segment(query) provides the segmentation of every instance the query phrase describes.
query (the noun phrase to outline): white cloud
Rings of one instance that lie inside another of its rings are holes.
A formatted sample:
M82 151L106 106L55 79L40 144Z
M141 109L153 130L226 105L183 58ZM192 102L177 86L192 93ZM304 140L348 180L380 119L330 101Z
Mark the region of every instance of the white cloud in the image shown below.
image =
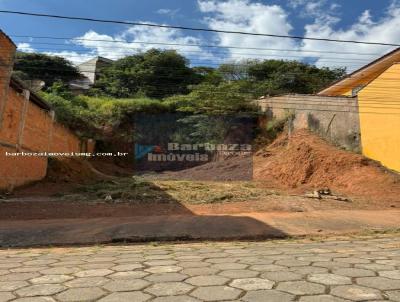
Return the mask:
M30 53L35 52L34 48L32 47L30 43L18 43L17 46L17 50L23 52Z
M345 29L337 29L337 20L331 20L315 19L314 23L305 26L305 37L314 37L345 40L351 40L371 42L393 43L400 44L400 6L393 3L380 20L374 21L372 19L371 13L367 10L360 15L357 21ZM349 71L353 70L360 67L377 58L393 48L389 46L381 46L362 44L325 42L319 41L304 40L301 50L317 50L330 51L351 52L356 54L338 55L336 62L327 58L335 55L329 54L319 54L316 64L318 66L347 66ZM367 54L371 55L361 55L358 53Z
M130 55L148 50L152 48L165 49L174 49L178 52L187 57L194 60L194 64L206 60L215 60L214 55L196 45L202 43L202 40L193 36L184 36L180 30L174 29L152 27L136 26L131 26L121 32L111 36L111 35L102 34L92 30L88 31L83 35L75 38L69 41L65 48L72 46L72 50L45 52L46 54L53 55L62 56L76 64L79 64L96 56L102 56L114 60ZM23 43L20 47L25 50L35 51L34 47L28 43ZM190 44L196 46L181 46L181 44Z
M179 7L178 9L169 9L163 8L158 10L157 9L157 13L161 15L166 15L170 17L170 18L174 18L178 13L180 11Z
M238 50L229 51L230 59L251 58L257 57L262 58L282 58L304 60L313 60L318 67L346 67L350 71L360 67L379 57L394 48L362 44L340 43L306 40L301 41L281 38L275 38L218 33L215 37L216 43L222 46L238 46L243 47L297 50L302 52L239 50L244 55L237 55ZM291 0L289 5L298 12L303 12L311 21L304 28L306 37L313 37L344 40L351 40L375 42L386 42L400 44L400 0L393 1L386 11L384 16L378 20L374 20L369 10L364 11L354 23L345 28L339 28L339 4L325 0ZM227 0L223 1L209 0L198 0L199 10L206 15L204 22L212 29L219 29L231 31L241 31L285 35L290 35L292 28L288 12L278 5L268 5L258 2L254 2L247 0ZM248 53L256 54L250 57Z
M286 35L290 34L292 27L288 19L288 15L283 8L277 5L267 5L247 0L229 0L225 1L205 0L198 0L199 10L207 15L203 21L209 28L230 31L242 31L258 33L266 33L282 35ZM289 49L297 48L295 41L288 39L281 39L269 37L221 33L217 33L215 40L221 46L234 46L254 48L266 48ZM266 54L275 55L283 54L280 52L268 52L257 50L246 51L228 50L229 57L233 60L249 57L246 53L250 52L255 55L250 56L252 58L263 56L264 59Z
M180 53L191 59L193 64L207 61L215 63L228 60L233 61L247 58L315 60L317 66L340 67L347 66L350 71L367 63L394 48L361 44L352 44L305 40L301 41L291 39L221 33L210 34L208 40L177 29L137 26L131 26L113 35L108 35L93 31L89 31L76 39L69 42L70 50L46 53L65 57L77 64L98 55L112 59L116 59L153 48L170 49L175 49ZM400 43L400 0L393 1L386 10L384 16L379 19L369 10L365 10L354 23L344 28L339 28L338 6L335 2L324 0L290 0L289 5L298 12L304 12L307 16L308 24L304 26L305 37L314 37L345 40ZM282 35L291 35L293 30L289 11L278 5L271 5L249 0L198 0L198 7L203 16L202 20L207 28L231 31L241 31ZM281 50L269 50L233 49L219 50L207 48L199 46L181 46L185 44L215 44L220 46L252 48L283 49ZM24 51L35 51L33 44L21 43L18 47ZM159 14L168 13L169 9L160 9ZM348 52L356 54L336 54L328 52ZM314 51L324 51L329 53L318 53ZM363 53L369 55L359 55Z
M84 62L96 56L96 53L90 52L86 53L82 53L75 51L70 51L65 50L61 51L48 51L40 52L46 54L53 56L56 56L63 57L67 59L76 64L79 64ZM31 53L38 52L32 44L24 42L25 43L21 43L17 44L17 50L23 52L27 53Z

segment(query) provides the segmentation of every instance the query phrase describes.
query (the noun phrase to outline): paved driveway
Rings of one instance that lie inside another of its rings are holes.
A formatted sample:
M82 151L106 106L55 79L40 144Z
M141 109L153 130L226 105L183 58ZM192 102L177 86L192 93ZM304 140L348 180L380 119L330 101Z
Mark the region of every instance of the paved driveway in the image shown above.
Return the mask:
M386 236L328 240L324 242L308 241L282 241L172 244L159 245L103 246L76 248L23 249L15 250L0 250L0 301L48 302L53 301L127 301L131 302L152 301L190 302L195 301L221 301L280 302L291 301L314 302L367 301L400 301L400 236Z

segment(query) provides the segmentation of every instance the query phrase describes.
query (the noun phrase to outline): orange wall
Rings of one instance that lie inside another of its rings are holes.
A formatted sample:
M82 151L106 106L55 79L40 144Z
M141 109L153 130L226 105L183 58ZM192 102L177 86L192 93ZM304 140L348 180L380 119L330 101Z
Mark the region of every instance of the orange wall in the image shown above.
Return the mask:
M10 77L12 69L14 55L16 47L9 38L0 31L0 146L0 190L8 189L12 189L17 186L43 179L46 175L48 162L47 157L29 156L7 156L6 152L10 153L27 152L81 152L81 140L68 129L55 122L53 117L50 112L42 109L29 99L29 94L23 95L10 86Z
M81 140L68 129L58 123L54 122L49 112L42 109L30 101L28 101L26 111L23 110L26 100L24 96L17 93L14 89L10 88L8 92L8 97L5 104L2 122L0 129L0 189L10 189L34 181L41 180L46 176L47 166L47 157L24 156L22 157L6 156L6 152L13 153L22 151L27 152L81 152Z

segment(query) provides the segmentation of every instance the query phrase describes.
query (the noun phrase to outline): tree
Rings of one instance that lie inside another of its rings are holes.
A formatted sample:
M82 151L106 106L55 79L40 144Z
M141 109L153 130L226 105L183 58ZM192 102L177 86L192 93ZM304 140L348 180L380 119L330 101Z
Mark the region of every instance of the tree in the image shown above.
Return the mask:
M272 60L267 60L263 61L253 61L248 67L248 74L250 79L256 82L263 83L269 83L268 87L273 87L275 91L270 91L270 94L287 93L301 93L308 94L315 93L322 88L332 82L344 76L345 72L345 68L328 69L330 68L321 68L308 64L296 61Z
M252 62L251 60L244 60L238 63L229 63L223 64L219 66L218 70L222 75L225 81L230 81L245 80L249 78L248 71L249 67Z
M27 53L17 52L14 67L15 75L23 80L41 80L45 82L45 88L49 88L56 82L61 82L66 84L73 80L78 79L82 76L77 68L69 61L61 57L53 56L37 53Z
M108 95L121 98L126 97L132 97L138 95L144 95L148 97L159 99L176 94L185 94L189 92L188 85L199 83L199 77L188 65L188 60L173 50L162 50L152 49L144 53L128 56L117 61L107 68L103 70L99 80L95 86Z

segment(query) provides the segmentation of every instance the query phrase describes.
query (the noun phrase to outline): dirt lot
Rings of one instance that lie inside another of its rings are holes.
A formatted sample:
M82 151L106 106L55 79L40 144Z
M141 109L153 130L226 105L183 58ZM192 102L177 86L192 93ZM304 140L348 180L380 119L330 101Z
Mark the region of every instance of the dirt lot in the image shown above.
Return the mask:
M173 172L156 175L127 177L132 171L113 166L109 163L94 163L90 165L73 160L60 163L52 163L48 179L40 183L17 190L13 195L0 198L0 220L116 217L171 215L199 215L280 212L308 212L326 210L344 210L361 209L368 210L400 208L400 177L396 174L386 170L377 163L356 154L338 149L306 131L298 131L289 138L283 133L274 143L256 153L252 159L252 166L249 166L249 158L234 158L223 162L211 163L179 172ZM340 196L349 200L322 199L308 198L303 195L322 188L331 188L333 196ZM254 180L231 181L238 175L246 175L251 171ZM208 177L208 181L200 180ZM117 175L110 178L109 174Z

